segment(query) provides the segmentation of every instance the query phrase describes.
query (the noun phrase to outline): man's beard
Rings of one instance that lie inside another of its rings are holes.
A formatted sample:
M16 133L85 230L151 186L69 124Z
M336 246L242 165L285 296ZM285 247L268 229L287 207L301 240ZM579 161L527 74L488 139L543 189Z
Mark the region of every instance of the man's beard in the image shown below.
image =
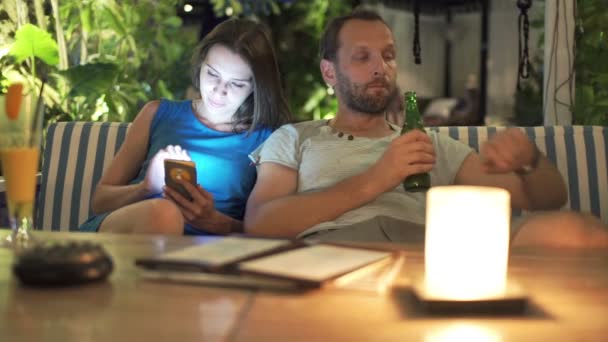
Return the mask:
M355 84L345 75L338 71L336 74L337 79L336 90L342 96L345 101L345 104L351 109L358 112L370 115L383 115L387 109L396 92L396 87L394 83L393 84L380 80L375 80L365 84ZM389 92L385 95L366 94L367 87L371 84L375 84L383 81Z

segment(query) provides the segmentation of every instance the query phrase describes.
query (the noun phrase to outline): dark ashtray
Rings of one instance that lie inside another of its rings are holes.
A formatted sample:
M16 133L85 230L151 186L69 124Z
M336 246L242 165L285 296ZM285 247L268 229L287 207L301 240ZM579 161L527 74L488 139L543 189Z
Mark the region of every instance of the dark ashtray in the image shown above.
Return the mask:
M55 241L41 243L20 253L13 264L13 271L19 280L26 285L44 287L69 286L104 280L112 272L113 264L111 257L100 244L84 241Z

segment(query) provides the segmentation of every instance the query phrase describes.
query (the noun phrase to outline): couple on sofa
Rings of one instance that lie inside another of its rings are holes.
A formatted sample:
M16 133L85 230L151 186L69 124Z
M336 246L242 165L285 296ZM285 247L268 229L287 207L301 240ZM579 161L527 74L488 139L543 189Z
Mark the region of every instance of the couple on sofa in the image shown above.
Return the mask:
M229 20L219 25L203 39L193 58L193 83L200 92L201 100L176 102L155 100L144 106L129 131L124 143L97 186L92 201L93 210L98 214L83 224L80 230L123 233L214 234L244 233L257 236L310 238L328 240L415 242L424 236L424 194L404 192L401 181L411 174L430 172L432 185L460 184L494 186L507 189L511 195L513 207L532 210L558 209L567 201L567 189L559 172L519 129L508 129L493 136L477 153L468 146L443 135L415 131L399 136L400 128L385 120L385 112L396 95L396 48L392 32L380 16L368 10L356 10L350 15L339 17L329 23L320 43L320 70L325 81L335 89L339 109L334 119L288 124L290 116L281 88L278 68L268 31L263 25L246 20ZM599 219L570 212L556 212L537 215L514 226L514 244L583 245L606 246L608 239ZM191 160L197 164L198 186L182 183L192 197L192 202L164 184L163 162L165 158ZM256 163L251 167L248 156Z

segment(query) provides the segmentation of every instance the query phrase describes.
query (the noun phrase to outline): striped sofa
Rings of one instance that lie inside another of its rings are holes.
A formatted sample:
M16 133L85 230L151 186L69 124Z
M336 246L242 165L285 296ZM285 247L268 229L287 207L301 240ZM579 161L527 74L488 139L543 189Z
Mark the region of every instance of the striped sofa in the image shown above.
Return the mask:
M70 122L58 122L50 125L47 130L42 158L42 175L36 212L35 225L38 229L52 231L77 231L80 224L84 222L92 213L90 206L90 200L95 187L102 174L124 140L130 124L124 123Z
M590 213L601 218L602 221L608 225L608 173L607 169L608 127L592 126L548 126L546 127L521 127L547 157L556 164L557 168L567 181L568 191L568 201L563 208ZM477 150L482 142L486 141L489 136L507 127L440 127L434 129L470 145Z
M37 227L43 230L77 230L79 225L91 214L90 205L90 197L98 180L123 141L129 125L125 123L59 122L48 127L43 155L42 174L36 217ZM559 126L555 127L532 127L522 128L526 132L557 166L568 182L569 200L565 208L592 213L608 224L608 174L607 169L608 127L586 126ZM439 127L434 129L443 134L447 134L477 149L488 136L504 128L490 127Z

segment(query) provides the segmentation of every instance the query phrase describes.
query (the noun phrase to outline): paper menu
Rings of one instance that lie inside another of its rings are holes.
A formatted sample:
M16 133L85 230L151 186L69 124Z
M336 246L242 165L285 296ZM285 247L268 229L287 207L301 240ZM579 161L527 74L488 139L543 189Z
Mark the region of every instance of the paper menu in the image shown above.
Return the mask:
M239 269L243 271L276 276L313 282L321 282L341 275L361 267L392 256L391 252L329 245L314 245L284 252L243 262L239 264Z
M235 262L250 256L256 255L292 244L289 240L268 239L252 238L226 237L216 241L201 245L198 245L163 254L157 259L162 261L181 262L188 262L202 264L212 267L217 267Z

